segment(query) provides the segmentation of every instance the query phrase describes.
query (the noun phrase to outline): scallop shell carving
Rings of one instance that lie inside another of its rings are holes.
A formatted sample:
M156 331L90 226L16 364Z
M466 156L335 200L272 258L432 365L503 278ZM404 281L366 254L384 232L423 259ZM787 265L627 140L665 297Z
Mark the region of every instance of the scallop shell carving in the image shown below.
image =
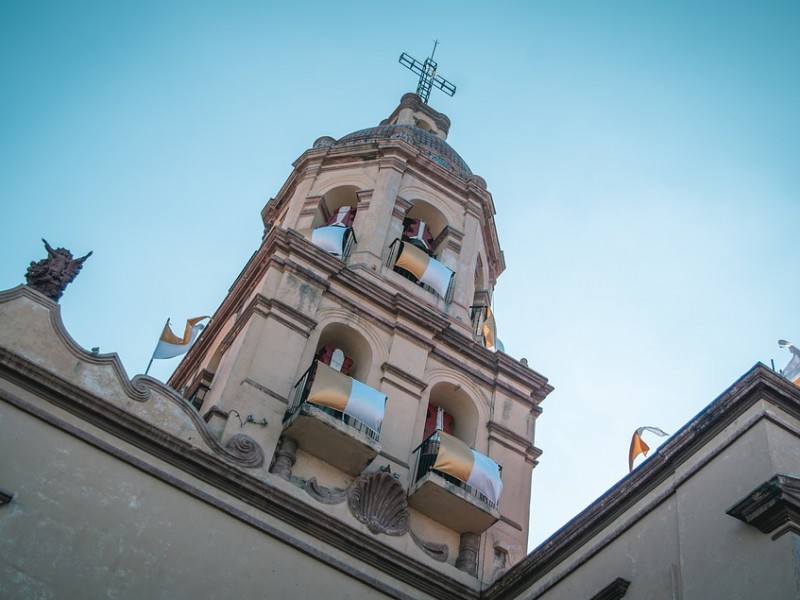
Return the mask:
M384 533L388 535L399 536L405 534L409 529L409 514L407 500L403 489L399 482L388 472L377 472L362 477L353 483L348 493L348 506L354 517L366 525L373 534Z

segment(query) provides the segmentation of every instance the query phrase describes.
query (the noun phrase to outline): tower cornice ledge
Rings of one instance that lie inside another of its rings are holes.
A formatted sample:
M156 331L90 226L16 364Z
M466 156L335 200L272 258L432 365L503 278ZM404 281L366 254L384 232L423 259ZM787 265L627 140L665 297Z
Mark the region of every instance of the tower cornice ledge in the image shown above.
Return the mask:
M527 462L535 465L542 454L542 450L535 446L531 441L524 437L495 422L491 421L486 425L489 432L489 439L507 448L524 456Z

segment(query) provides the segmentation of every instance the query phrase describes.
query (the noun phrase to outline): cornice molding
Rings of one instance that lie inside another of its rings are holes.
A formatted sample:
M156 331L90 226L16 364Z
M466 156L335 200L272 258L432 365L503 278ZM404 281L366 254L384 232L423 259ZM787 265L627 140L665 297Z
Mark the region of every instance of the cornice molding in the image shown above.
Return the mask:
M491 421L487 425L490 441L494 441L499 444L515 452L524 456L528 463L536 464L537 460L542 454L542 450L536 447L531 441L526 438L495 422Z
M396 366L386 362L381 365L381 369L384 374L382 379L412 395L420 396L427 387L427 383L417 378Z

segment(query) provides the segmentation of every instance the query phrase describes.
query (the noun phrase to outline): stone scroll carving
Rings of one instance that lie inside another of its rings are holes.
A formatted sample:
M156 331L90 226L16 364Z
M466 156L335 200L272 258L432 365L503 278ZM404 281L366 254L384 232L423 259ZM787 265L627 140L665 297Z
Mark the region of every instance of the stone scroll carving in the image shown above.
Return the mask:
M49 257L36 262L31 262L26 273L26 281L28 286L40 292L49 298L57 302L61 297L68 284L72 282L81 270L84 262L92 255L91 251L86 255L75 260L70 251L64 248L53 249L47 241L42 239Z
M246 435L242 434L236 434L229 439L226 445L226 449L235 457L243 462L246 467L258 467L262 465L264 461L264 454L262 448L253 439Z
M328 488L319 484L314 476L307 481L303 487L307 493L320 503L332 505L341 503L347 498L348 490L339 488Z
M416 535L413 530L409 530L410 537L420 549L433 559L442 562L446 562L449 556L449 548L447 544L443 543L431 542L423 540Z

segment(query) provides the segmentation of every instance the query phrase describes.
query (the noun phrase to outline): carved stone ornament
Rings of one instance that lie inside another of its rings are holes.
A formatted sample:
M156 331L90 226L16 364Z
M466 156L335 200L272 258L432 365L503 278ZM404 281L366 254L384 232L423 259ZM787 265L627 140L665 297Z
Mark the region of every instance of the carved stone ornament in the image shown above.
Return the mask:
M228 441L225 448L235 457L245 462L247 467L258 467L262 465L264 460L264 454L262 448L249 436L242 434L234 434Z
M347 498L348 490L337 488L329 488L319 485L315 477L311 477L305 484L303 489L316 500L321 503L332 505L341 503Z
M355 481L348 491L348 505L353 516L367 527L374 534L383 533L394 536L404 535L409 530L410 520L407 500L402 486L390 473L380 471L361 477Z
M459 569L473 576L477 576L478 560L478 555L480 544L480 535L475 533L466 532L461 534L459 549L459 554L456 560L455 566Z
M296 455L298 446L297 441L292 438L284 437L280 440L270 472L288 481L291 480L293 466L296 460Z
M26 273L26 281L28 286L40 292L49 298L57 302L61 297L68 284L72 282L80 271L86 259L92 255L91 251L82 258L74 259L70 251L64 248L53 249L47 241L43 239L44 244L47 251L48 257L37 262L31 262Z
M430 557L439 562L446 562L449 556L449 549L448 544L436 542L431 542L423 540L416 535L410 528L409 533L412 539L418 547Z

